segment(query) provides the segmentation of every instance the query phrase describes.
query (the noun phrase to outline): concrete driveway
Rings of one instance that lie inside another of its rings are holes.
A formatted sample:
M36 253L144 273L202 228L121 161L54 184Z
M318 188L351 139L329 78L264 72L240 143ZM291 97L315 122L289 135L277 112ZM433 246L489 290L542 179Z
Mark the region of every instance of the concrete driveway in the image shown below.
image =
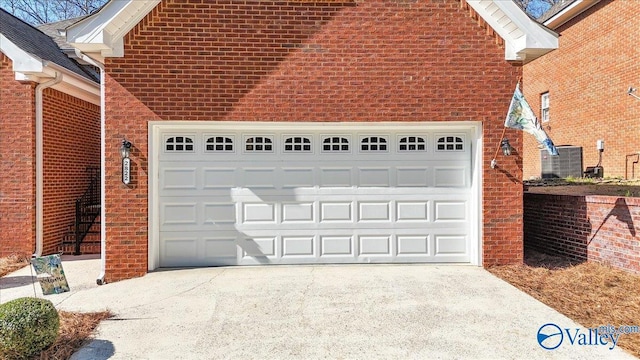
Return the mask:
M500 359L541 358L634 358L617 347L610 350L611 345L572 345L565 333L557 350L545 350L537 342L537 334L542 325L552 323L572 333L589 333L584 328L480 268L467 266L401 265L279 266L206 268L157 271L140 278L99 286L95 285L95 278L99 272L99 260L62 259L73 292L47 296L59 309L81 311L111 310L117 316L100 324L95 340L74 355L73 359L301 359L324 358L338 359L405 358L421 359L444 358ZM0 302L34 294L29 267L0 280ZM36 283L36 296L42 293Z

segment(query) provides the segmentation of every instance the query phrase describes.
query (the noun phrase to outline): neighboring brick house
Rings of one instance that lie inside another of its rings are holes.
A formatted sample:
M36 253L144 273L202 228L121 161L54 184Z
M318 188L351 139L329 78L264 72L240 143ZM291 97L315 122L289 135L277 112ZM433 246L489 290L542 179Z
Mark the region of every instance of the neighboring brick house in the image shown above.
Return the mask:
M100 90L97 78L63 53L49 36L0 9L0 230L0 256L15 254L23 256L57 253L75 218L75 201L86 189L90 178L86 171L88 166L100 166Z
M636 39L640 31L640 8L635 1L563 1L548 14L542 23L560 35L558 49L525 65L523 70L524 94L541 121L544 128L556 145L570 145L582 147L583 159L583 170L598 163L599 157L596 145L597 140L604 140L605 144L602 161L605 177L640 178L640 139L640 100L627 95L630 86L640 87L640 53ZM525 135L523 154L524 179L541 176L540 152L534 138ZM544 104L546 115L542 114L543 98L549 99Z
M104 65L104 243L105 258L99 283L139 276L158 267L263 264L426 262L486 265L522 262L522 163L517 157L499 158L496 170L488 166L500 141L506 112L523 64L557 47L557 36L530 19L512 2L479 0L417 1L371 0L320 3L301 1L110 1L99 12L67 29L68 42ZM123 183L120 146L125 139L132 142L129 184ZM508 129L507 135L515 149L522 146L522 132Z

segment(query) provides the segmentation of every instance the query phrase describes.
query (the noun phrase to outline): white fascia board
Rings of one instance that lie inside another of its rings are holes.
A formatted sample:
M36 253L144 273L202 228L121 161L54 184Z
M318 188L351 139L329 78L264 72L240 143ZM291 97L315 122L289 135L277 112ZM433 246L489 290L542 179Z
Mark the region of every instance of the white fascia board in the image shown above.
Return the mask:
M99 84L81 76L69 70L49 61L45 61L25 51L0 34L0 51L8 57L12 62L15 81L29 81L40 83L55 78L56 73L63 73L63 81L52 87L70 95L98 105L100 104L100 89Z
M96 105L100 105L100 85L95 82L70 71L54 63L46 62L44 71L47 75L55 77L55 73L59 72L63 74L63 78L62 82L53 86L54 89L61 91L75 97L92 103Z
M541 25L524 13L513 1L489 0L466 0L467 2L505 42L505 60L510 61L515 61L528 62L558 47L558 35Z
M0 51L12 61L14 73L41 73L43 69L43 60L25 51L9 40L4 35L0 34ZM25 79L16 77L16 80L27 80Z
M61 92L69 95L81 100L100 106L100 100L99 93L97 96L93 90L94 89L86 88L80 88L72 85L68 82L64 81L60 83L52 86L52 88Z
M576 0L561 11L557 13L550 18L546 20L543 24L549 28L556 29L579 14L583 12L599 2L601 0Z
M85 53L100 54L98 57L120 57L124 56L123 37L149 13L161 0L111 0L99 11L95 14L69 27L66 33L68 43Z

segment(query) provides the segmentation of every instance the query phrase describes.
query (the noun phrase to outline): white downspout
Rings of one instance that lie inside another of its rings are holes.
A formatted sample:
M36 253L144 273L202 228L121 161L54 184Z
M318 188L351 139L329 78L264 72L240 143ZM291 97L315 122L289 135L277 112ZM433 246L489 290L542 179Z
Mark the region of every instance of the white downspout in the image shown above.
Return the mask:
M100 223L101 243L100 272L96 280L97 285L101 285L105 284L104 278L106 271L106 211L105 207L106 199L105 191L106 187L105 176L105 167L106 163L105 148L105 77L104 66L98 62L83 53L79 49L75 49L75 54L80 58L90 64L100 69L100 139L101 137L100 153L101 185L100 183L101 191Z
M32 257L38 257L42 256L43 248L43 223L44 219L43 210L43 127L43 93L44 89L54 86L62 81L63 75L55 70L55 78L37 85L35 89L35 111L36 121L35 125L36 139L35 138L36 146L36 195L36 243L35 251Z

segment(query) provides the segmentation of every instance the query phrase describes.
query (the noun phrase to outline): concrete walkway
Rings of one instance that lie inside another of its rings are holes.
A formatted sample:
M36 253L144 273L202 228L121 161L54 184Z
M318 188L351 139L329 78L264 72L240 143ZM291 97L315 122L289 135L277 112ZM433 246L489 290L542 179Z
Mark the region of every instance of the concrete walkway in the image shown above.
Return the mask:
M557 324L560 328L587 333L586 329L480 268L467 266L405 265L277 266L208 268L157 271L140 278L99 286L94 283L99 271L99 259L75 259L63 257L63 264L72 292L47 296L59 309L78 311L111 310L117 316L100 324L95 340L74 355L73 359L351 359L433 359L437 358L502 359L581 359L588 358L615 359L634 358L617 347L609 351L609 345L571 345L566 335L557 350L545 350L538 344L536 335L541 326L548 323ZM0 280L0 302L23 296L34 296L29 267ZM36 297L42 295L36 283Z

